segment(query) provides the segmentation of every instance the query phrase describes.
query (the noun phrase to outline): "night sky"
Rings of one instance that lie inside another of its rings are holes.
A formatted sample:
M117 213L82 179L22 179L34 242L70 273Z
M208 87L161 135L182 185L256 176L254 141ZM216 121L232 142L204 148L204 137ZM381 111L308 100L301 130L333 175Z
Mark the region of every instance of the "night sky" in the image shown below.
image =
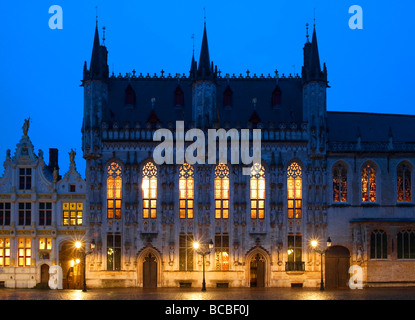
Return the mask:
M18 2L2 1L0 5L0 139L0 163L5 160L7 148L13 153L22 135L22 126L25 118L31 117L29 135L37 153L42 148L47 163L49 148L59 148L60 174L64 174L69 168L69 153L72 147L77 151L76 160L78 171L85 177L85 162L82 157L81 140L81 129L83 113L83 90L80 86L84 61L90 62L96 18L97 5L100 36L105 25L110 72L126 74L134 69L139 73L160 74L161 69L172 74L189 72L193 45L192 34L194 34L195 55L198 60L202 37L205 7L210 57L223 73L246 74L247 69L253 74L273 75L276 68L281 74L300 73L303 62L303 48L306 38L306 23L310 23L310 35L315 17L321 63L326 62L329 82L327 105L328 111L349 111L383 113L415 114L414 92L414 23L415 1L403 0L394 2L377 0L273 1L212 0L156 1L49 0L35 1L23 0ZM349 8L354 4L363 8L363 30L349 29ZM50 29L48 23L51 16L48 11L53 4L63 8L63 29ZM0 176L5 170L1 167Z

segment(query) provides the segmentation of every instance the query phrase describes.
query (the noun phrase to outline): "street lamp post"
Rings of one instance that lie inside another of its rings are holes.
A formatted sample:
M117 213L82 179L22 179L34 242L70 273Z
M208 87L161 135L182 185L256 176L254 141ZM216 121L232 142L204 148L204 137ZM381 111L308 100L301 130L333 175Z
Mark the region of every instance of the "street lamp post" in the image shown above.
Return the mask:
M211 239L210 241L207 245L209 246L206 249L206 244L204 244L200 245L199 242L194 242L193 245L194 248L198 254L202 255L203 263L203 276L202 287L202 291L206 291L205 272L205 256L208 254L210 254L212 247L213 249L213 243Z
M324 289L323 270L323 256L331 245L331 241L330 236L327 240L327 244L326 242L327 247L326 249L320 248L319 250L318 246L319 244L317 240L313 240L311 241L311 245L314 251L320 254L321 268L321 275L320 290L323 291L324 291L325 287Z
M92 253L95 248L95 243L94 239L93 239L90 244L91 251L88 251L87 253L85 246L83 247L81 241L76 241L75 244L75 248L80 251L82 255L83 273L82 278L83 276L83 287L82 291L85 292L87 291L86 284L86 256L91 253ZM83 248L83 249L80 248L84 247Z

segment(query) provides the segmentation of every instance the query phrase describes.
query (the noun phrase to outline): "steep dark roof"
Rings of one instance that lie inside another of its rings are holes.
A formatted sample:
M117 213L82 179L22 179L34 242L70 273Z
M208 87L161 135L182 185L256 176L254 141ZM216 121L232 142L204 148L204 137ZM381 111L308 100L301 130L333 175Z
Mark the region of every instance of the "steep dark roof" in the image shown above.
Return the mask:
M254 112L253 98L256 98L256 111L266 128L271 121L277 128L279 123L283 122L287 124L295 123L299 126L302 122L302 78L280 78L278 84L282 93L281 105L276 108L272 106L272 94L276 85L276 78L233 78L229 79L221 78L216 78L216 103L221 127L225 127L225 123L229 123L230 127L237 127L246 128L250 117ZM145 128L148 116L153 109L151 99L155 97L154 110L157 115L162 127L167 128L167 123L185 119L185 127L192 122L192 89L193 81L189 78L180 78L180 84L184 97L184 108L176 108L175 103L175 91L178 85L178 79L165 77L152 78L148 76L129 79L112 77L108 79L109 87L109 96L108 105L103 113L103 120L109 124L117 122L121 125L127 121L132 128L138 122ZM128 85L131 85L136 95L136 104L134 108L125 106L125 92ZM228 85L232 92L232 107L224 108L224 93Z
M415 116L409 115L384 114L372 113L348 112L332 112L327 112L329 136L329 142L356 142L359 134L362 142L383 142L388 141L391 134L393 142L411 142L415 141Z

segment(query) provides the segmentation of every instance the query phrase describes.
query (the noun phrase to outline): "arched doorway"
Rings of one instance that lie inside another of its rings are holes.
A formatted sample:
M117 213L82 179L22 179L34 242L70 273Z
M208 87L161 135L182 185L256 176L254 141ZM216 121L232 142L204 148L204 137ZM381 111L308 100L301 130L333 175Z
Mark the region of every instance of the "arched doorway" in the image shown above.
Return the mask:
M148 255L144 257L143 268L143 287L146 288L156 288L157 286L157 263L156 258L152 253L148 253Z
M40 284L43 286L47 286L49 281L49 265L45 264L42 264L40 270Z
M258 253L251 259L250 264L250 287L265 287L265 258L262 254Z
M327 251L325 255L325 284L326 288L348 288L349 275L350 259L350 254L349 250L345 247L341 246L331 246Z
M82 289L81 267L80 263L76 261L79 256L79 252L78 254L74 248L73 241L65 241L60 244L59 251L59 266L62 268L63 286L64 289Z
M161 266L162 258L160 252L156 248L152 247L146 247L139 252L137 256L137 286L139 287L154 288L162 286L162 273Z

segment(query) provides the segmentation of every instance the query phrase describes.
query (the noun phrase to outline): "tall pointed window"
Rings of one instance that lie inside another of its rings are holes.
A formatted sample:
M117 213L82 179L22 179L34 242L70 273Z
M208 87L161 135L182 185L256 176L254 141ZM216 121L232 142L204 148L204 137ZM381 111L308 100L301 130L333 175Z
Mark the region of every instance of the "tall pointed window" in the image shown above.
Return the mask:
M216 219L222 218L226 219L229 218L229 169L227 165L221 163L221 164L217 165L215 169L215 217Z
M107 171L107 219L121 219L121 211L122 189L122 170L119 164L115 162L113 162L108 166Z
M342 164L337 164L333 169L333 202L347 202L347 171L346 167Z
M385 231L383 230L375 230L371 233L370 246L370 258L373 259L387 259L387 235Z
M413 230L402 230L404 231L400 231L397 235L397 258L400 259L415 259L415 231Z
M302 170L298 163L294 162L288 167L287 174L287 189L288 211L288 219L301 219L302 217Z
M194 170L192 166L188 163L184 163L179 170L179 216L181 219L186 218L193 218L193 211L194 205L193 207L194 197Z
M157 216L157 168L152 162L148 162L143 168L142 190L143 194L143 218L145 219L150 218L155 219Z
M397 201L400 202L411 202L412 200L411 187L411 172L410 168L406 165L401 163L398 167L397 172Z
M369 163L368 163L363 166L361 174L362 176L361 181L362 179L362 202L376 202L376 170L373 164Z
M251 219L265 219L265 169L261 164L255 163L251 169L250 188L251 212Z

